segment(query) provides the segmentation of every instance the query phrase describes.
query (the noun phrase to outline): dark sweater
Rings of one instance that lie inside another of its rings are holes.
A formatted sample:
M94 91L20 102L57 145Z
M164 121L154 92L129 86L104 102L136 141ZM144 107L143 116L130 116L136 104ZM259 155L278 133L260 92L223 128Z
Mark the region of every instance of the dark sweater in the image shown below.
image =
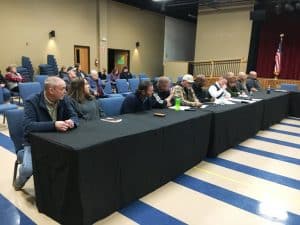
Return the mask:
M143 101L141 97L141 96L136 93L132 93L126 97L122 105L121 110L121 114L123 114L139 112L147 110L151 110L156 103L156 102L155 98L151 97L146 97Z
M122 72L120 75L120 79L124 79L129 80L127 79L132 79L132 74L128 72Z
M208 91L204 89L198 85L197 86L194 82L193 86L192 86L196 96L200 102L206 102L210 101L210 97Z
M97 100L93 98L92 97L89 101L88 99L82 103L78 103L75 99L71 98L70 97L70 102L74 110L77 114L77 115L80 119L89 120L96 120L101 118L99 117L104 117L106 116L102 109L101 109Z

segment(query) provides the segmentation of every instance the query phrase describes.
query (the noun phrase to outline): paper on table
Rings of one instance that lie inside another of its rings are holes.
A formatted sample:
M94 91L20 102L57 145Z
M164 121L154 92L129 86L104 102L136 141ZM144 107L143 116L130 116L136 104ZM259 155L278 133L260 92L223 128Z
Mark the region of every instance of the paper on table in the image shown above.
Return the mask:
M203 105L202 104L201 109L204 109L209 106L207 105Z
M179 110L185 111L183 110L187 109L190 109L192 107L186 106L180 106ZM175 106L173 106L168 108L173 109L175 110Z
M102 118L101 120L106 122L117 123L121 122L123 120L119 118L107 117L106 118Z
M236 103L230 101L226 99L216 99L215 102L215 104L227 105L231 105Z

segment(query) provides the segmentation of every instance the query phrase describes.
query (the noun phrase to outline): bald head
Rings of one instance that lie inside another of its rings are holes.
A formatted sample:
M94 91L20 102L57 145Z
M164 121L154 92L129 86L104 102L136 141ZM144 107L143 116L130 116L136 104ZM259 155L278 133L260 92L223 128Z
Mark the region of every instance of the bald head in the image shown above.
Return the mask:
M157 82L157 88L161 91L168 91L170 87L170 80L169 78L165 76L161 76L161 78L160 76Z
M256 77L257 79L257 75L256 71L250 71L249 75L250 77L255 79Z

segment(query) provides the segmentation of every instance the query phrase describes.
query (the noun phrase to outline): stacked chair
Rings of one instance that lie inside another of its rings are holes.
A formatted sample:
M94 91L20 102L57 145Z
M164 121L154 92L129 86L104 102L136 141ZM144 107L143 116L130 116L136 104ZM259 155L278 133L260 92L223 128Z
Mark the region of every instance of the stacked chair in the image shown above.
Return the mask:
M52 67L52 71L55 73L51 75L57 75L58 73L58 69L57 62L54 55L47 55L47 64L51 66Z
M23 56L22 56L21 60L22 64L22 67L27 69L27 77L26 77L22 74L24 77L26 81L32 81L33 79L34 72L33 68L32 63L29 57Z

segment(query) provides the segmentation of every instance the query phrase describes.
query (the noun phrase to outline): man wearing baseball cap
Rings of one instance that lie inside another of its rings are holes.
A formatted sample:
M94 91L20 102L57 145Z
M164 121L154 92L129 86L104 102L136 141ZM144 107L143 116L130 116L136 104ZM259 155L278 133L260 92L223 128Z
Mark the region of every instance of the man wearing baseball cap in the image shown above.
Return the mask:
M186 106L197 107L201 107L202 104L201 103L196 96L192 87L192 86L194 82L193 76L189 74L187 74L183 76L181 84L174 87L172 91L173 98L179 98L181 101L181 105Z
M70 66L69 68L68 66L67 72L68 76L64 77L63 80L65 81L66 85L66 89L68 92L70 84L72 80L73 80L77 77L76 72L76 68L72 66Z

